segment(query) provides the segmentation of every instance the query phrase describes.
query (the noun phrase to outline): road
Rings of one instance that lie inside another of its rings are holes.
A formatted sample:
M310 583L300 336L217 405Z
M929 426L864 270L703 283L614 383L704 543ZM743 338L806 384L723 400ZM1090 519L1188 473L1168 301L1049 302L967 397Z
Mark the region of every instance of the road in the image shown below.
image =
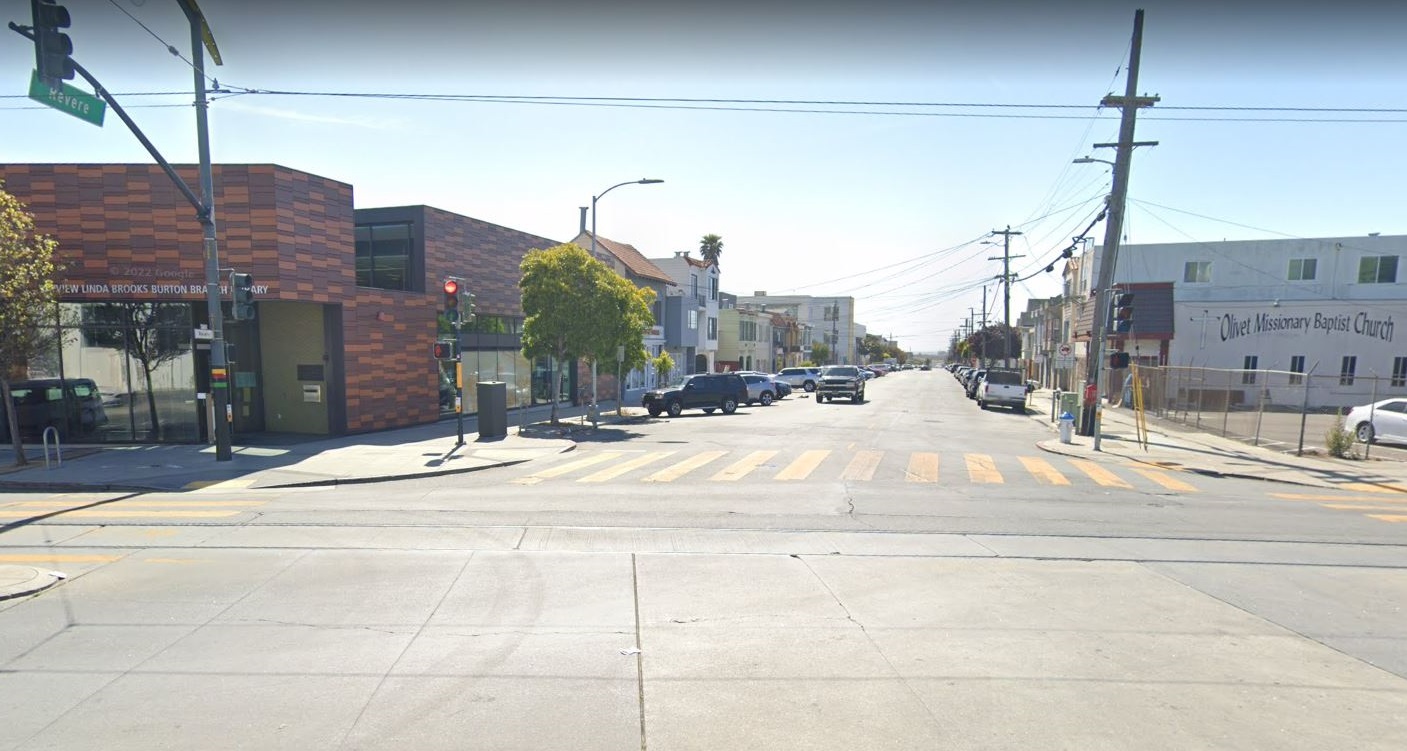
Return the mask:
M0 748L569 748L573 749L814 748L1403 748L1407 738L1407 524L1389 522L1407 508L1399 496L1333 492L1044 454L1034 444L1050 435L1040 421L1003 411L980 412L945 371L906 371L869 382L866 404L818 403L799 394L771 406L613 426L558 458L464 475L329 489L205 491L138 495L3 495L5 560L65 570L68 581L35 597L0 604Z

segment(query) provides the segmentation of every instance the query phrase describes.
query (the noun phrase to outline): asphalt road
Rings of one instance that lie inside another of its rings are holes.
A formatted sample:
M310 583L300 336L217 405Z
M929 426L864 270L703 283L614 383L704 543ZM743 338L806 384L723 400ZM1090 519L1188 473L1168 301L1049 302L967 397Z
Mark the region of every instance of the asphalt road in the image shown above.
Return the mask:
M0 604L0 748L860 748L1402 748L1407 737L1407 526L1374 519L1402 501L1046 455L1035 446L1050 430L1029 416L976 409L945 371L907 371L869 382L866 404L818 403L799 394L772 406L614 426L555 459L450 477L337 488L149 494L7 494L0 503L44 513L79 507L98 515L11 525L0 533L0 561L61 569L71 578L39 596Z

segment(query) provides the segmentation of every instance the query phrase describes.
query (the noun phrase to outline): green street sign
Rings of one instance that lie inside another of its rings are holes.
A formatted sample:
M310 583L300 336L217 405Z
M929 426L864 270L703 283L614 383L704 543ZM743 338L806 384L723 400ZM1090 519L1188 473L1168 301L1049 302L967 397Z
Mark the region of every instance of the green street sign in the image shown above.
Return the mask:
M29 92L29 98L101 127L105 116L106 105L100 98L63 83L57 88L52 88L40 79L38 73L33 71Z

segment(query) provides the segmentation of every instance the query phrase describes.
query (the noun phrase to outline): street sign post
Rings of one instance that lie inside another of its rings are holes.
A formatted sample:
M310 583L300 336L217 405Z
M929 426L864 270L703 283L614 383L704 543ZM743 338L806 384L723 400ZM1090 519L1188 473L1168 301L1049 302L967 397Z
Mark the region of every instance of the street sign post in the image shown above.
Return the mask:
M1057 347L1054 367L1058 369L1066 370L1075 368L1075 358L1072 345L1067 343L1062 343Z
M107 105L98 97L71 86L62 83L57 87L51 87L40 79L38 71L33 71L29 92L29 98L95 125L102 127Z

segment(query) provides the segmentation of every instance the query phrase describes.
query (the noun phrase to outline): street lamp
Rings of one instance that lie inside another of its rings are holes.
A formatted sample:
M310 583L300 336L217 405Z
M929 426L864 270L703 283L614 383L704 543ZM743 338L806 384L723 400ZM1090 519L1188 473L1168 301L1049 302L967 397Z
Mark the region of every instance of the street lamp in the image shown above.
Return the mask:
M643 178L639 180L622 182L611 186L592 198L591 209L592 221L590 250L592 257L596 259L596 209L597 201L616 188L626 185L635 184L645 185L663 183L662 179ZM597 403L597 358L593 357L591 370L592 380L592 399L590 409L590 413L593 426L599 421L599 415ZM618 390L617 407L618 416L621 412L621 403L623 399L623 390L620 386L620 365L618 360L618 375L617 386Z
M1102 163L1112 167L1116 166L1114 162L1086 156L1086 157L1077 158L1072 161L1072 163L1077 164Z

